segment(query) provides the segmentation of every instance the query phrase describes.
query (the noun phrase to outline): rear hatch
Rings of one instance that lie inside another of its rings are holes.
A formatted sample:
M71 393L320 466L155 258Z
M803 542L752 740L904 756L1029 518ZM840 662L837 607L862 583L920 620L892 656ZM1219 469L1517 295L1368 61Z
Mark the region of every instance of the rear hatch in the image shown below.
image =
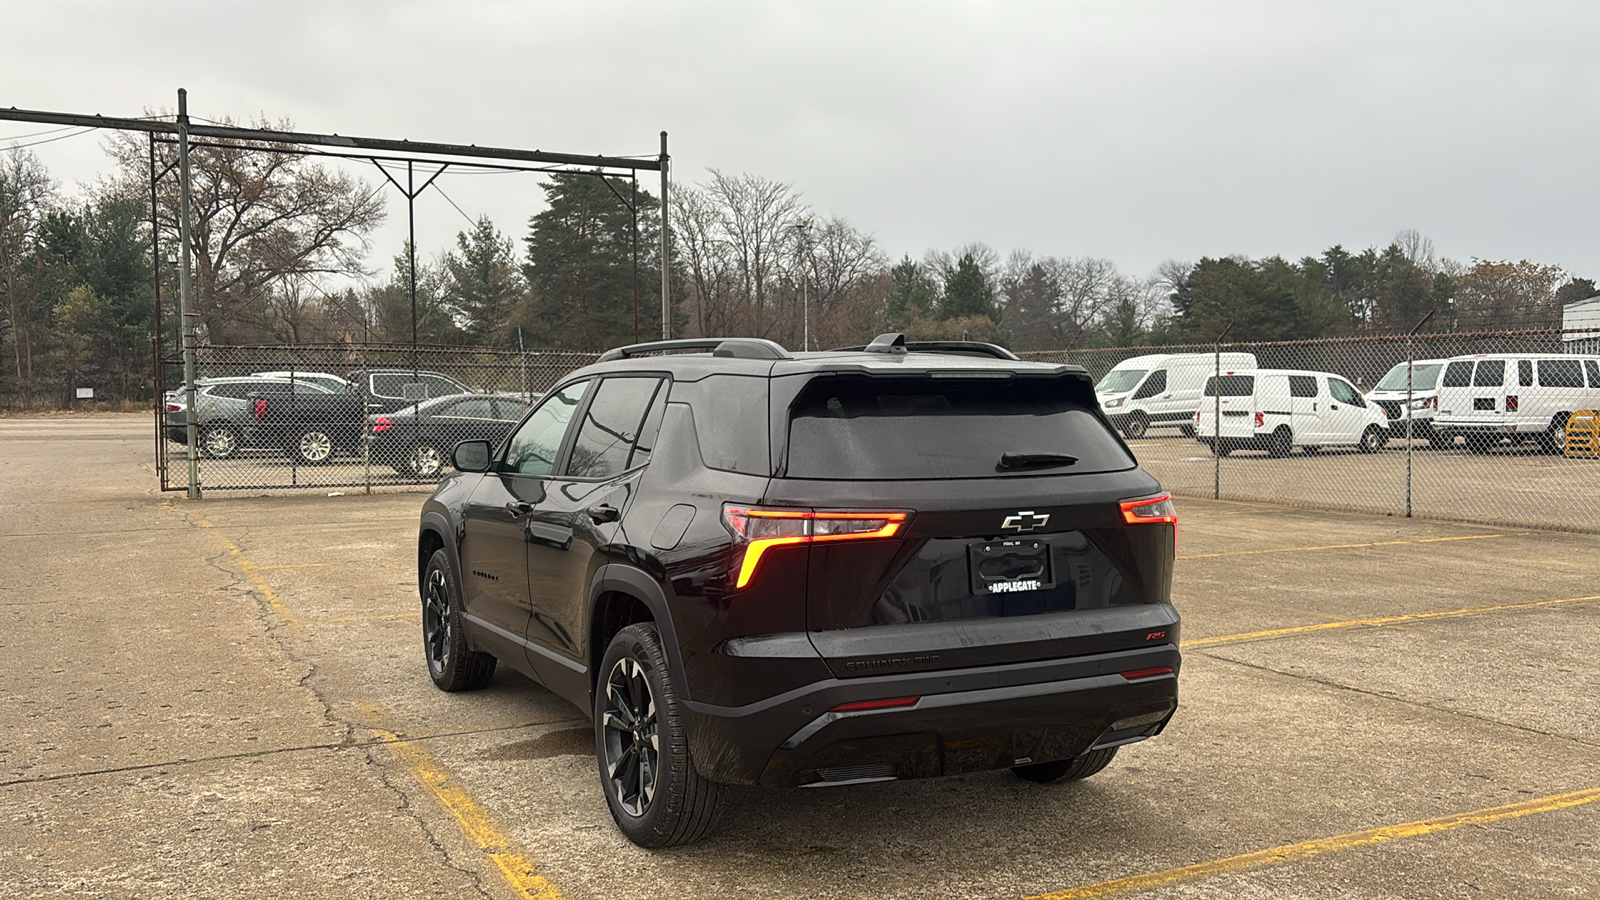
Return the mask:
M1203 437L1218 435L1230 438L1249 438L1255 434L1255 395L1257 376L1251 373L1225 373L1220 378L1220 398L1217 397L1219 380L1215 375L1208 377L1202 395L1196 417L1196 434Z
M1124 503L1159 496L1159 488L1098 413L1087 377L1052 373L1047 377L961 378L825 375L812 377L788 409L784 472L769 485L767 506L810 511L817 537L794 551L808 554L806 609L808 635L836 676L845 677L1055 659L1176 641L1176 616L1169 604L1174 525L1169 523L1129 525ZM1170 504L1140 510L1170 513Z

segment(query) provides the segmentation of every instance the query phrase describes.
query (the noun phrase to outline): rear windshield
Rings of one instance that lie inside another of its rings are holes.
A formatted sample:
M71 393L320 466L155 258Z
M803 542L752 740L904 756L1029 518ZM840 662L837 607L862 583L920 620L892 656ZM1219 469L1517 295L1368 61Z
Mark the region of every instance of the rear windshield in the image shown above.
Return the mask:
M1222 375L1221 380L1221 396L1252 396L1254 389L1254 375ZM1218 380L1216 376L1208 378L1203 392L1203 396L1217 396L1216 384Z
M1122 393L1132 390L1146 374L1146 370L1124 369L1114 369L1105 376L1096 386L1096 391L1100 393Z
M1428 391L1435 387L1442 364L1433 363L1431 364L1415 364L1410 367L1412 372L1412 390L1417 391ZM1407 388L1407 364L1401 363L1392 368L1376 386L1375 390L1402 391Z
M1000 381L912 381L834 376L813 379L792 406L789 436L788 475L795 478L858 479L921 479L997 477L1095 473L1133 468L1135 461L1095 414L1074 399L1061 381L1051 379Z

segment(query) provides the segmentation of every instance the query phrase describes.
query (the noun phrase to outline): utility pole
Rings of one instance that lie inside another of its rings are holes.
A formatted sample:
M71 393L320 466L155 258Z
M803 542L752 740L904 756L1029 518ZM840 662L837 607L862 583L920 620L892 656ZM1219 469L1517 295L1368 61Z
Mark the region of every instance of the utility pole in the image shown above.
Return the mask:
M799 233L805 253L805 258L802 262L801 278L803 309L803 350L809 353L809 327L808 270L810 262L810 253L809 230L811 223L809 219L802 218L789 226Z
M191 277L191 215L192 195L189 150L189 119L187 114L186 89L179 88L177 123L179 147L180 205L180 248L181 260L179 269L180 313L187 416L186 426L188 470L187 498L197 501L201 496L198 467L198 440L199 436L196 382L196 333L193 291Z
M671 338L670 274L671 268L669 253L669 174L668 133L663 130L660 134L660 154L659 161L661 176L660 266L661 270L661 336L664 341Z

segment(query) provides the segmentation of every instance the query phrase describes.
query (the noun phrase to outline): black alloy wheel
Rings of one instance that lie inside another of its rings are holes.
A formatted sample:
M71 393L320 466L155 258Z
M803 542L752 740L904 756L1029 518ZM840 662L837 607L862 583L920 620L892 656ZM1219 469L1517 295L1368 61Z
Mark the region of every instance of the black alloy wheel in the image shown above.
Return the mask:
M493 655L469 650L461 625L460 609L450 572L449 558L443 548L434 552L425 571L422 589L422 624L424 651L431 679L439 689L453 692L478 689L487 684L493 675L497 660Z
M696 841L713 828L722 796L721 786L699 776L690 754L684 717L655 624L646 622L627 626L613 638L601 664L594 697L596 752L602 788L614 820L627 839L644 848L659 848Z

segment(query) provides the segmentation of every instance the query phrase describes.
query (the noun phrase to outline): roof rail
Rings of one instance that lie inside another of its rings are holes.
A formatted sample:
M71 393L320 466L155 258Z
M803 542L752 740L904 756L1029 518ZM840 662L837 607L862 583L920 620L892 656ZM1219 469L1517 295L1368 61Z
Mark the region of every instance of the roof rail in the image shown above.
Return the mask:
M758 338L693 338L668 340L635 344L611 349L602 354L596 362L609 362L655 352L709 350L713 356L725 358L766 359L774 360L791 358L790 354L780 345L772 341Z
M974 341L950 341L924 341L906 342L902 345L907 352L944 353L954 355L985 357L1008 360L1019 360L1020 358L1006 348L990 343ZM835 352L857 352L872 350L871 346L859 346L837 348ZM894 352L892 349L880 352Z

